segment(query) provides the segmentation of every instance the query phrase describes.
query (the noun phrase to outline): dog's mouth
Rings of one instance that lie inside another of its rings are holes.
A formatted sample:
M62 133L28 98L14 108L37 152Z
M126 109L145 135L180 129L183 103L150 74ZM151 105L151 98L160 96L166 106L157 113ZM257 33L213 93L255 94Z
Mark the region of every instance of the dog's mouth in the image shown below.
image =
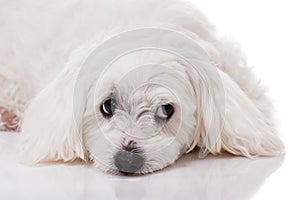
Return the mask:
M135 177L142 176L148 173L138 172L134 173L120 172L119 170L113 169L109 169L111 170L107 170L106 173L118 176L131 177Z

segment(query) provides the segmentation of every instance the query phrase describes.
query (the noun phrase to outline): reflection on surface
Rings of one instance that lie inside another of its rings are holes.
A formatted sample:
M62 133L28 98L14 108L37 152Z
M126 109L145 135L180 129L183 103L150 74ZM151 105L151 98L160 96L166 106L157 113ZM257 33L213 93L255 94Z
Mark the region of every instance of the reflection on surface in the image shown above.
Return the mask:
M249 199L259 188L263 183L266 178L279 168L283 161L283 157L263 158L259 158L252 160L246 158L236 157L215 157L211 156L202 160L197 159L197 153L192 153L183 157L173 165L161 171L149 175L132 177L109 175L98 171L91 166L78 164L74 165L61 164L38 167L29 167L17 164L14 159L13 147L16 140L16 135L9 136L5 133L0 133L0 199L81 199L117 199L124 200L129 199L133 200L138 199L187 199L218 200L223 199L234 200Z
M130 178L116 179L113 181L115 185L115 193L118 199L126 199L125 196L132 194L139 193L139 197L135 199L153 199L159 197L163 199L207 199L212 200L225 199L234 200L249 199L259 188L266 178L282 165L283 157L271 158L260 158L253 160L237 157L210 157L203 160L198 160L196 154L188 155L179 160L175 165L158 173L135 179Z

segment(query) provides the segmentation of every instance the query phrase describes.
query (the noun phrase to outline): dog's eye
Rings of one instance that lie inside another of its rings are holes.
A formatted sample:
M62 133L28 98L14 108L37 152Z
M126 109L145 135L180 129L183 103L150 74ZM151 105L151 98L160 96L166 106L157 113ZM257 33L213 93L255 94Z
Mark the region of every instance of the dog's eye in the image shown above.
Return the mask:
M111 117L113 115L116 108L116 101L113 99L108 99L100 106L100 110L103 116L107 118Z
M174 112L174 107L170 104L165 104L167 105L163 105L159 107L156 113L157 117L164 119L170 119L172 116Z

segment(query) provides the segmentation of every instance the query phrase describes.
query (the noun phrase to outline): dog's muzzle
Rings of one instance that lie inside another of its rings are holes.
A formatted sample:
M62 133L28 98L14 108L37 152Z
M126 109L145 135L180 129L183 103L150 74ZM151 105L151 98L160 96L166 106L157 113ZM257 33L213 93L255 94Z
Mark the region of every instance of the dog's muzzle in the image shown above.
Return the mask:
M145 160L145 159L143 156L141 151L137 149L134 145L130 145L125 147L124 148L116 153L114 157L114 163L117 168L119 171L120 172L126 174L133 174L135 173L143 167Z

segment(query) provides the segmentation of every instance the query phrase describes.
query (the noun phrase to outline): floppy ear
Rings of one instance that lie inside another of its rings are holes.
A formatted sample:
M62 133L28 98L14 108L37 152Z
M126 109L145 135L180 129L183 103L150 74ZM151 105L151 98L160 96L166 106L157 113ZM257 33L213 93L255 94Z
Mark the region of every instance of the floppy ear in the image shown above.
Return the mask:
M279 155L283 152L284 147L275 129L272 119L269 115L269 113L263 113L268 109L272 109L272 107L265 97L260 100L256 100L255 98L260 98L260 96L264 96L263 91L258 87L262 87L259 85L253 85L253 91L251 96L247 95L238 84L233 81L230 76L220 70L219 73L222 78L226 96L225 107L225 121L221 139L222 147L225 150L236 155L242 155L247 157L260 156L272 156ZM250 79L252 74L248 74Z
M74 98L74 85L76 81L77 73L78 69L67 68L53 81L33 99L24 115L24 119L22 125L22 131L18 146L18 157L19 161L28 164L35 164L40 162L55 161L60 160L67 161L71 161L77 158L85 159L85 152L82 140L82 136L81 123L83 114L85 107L85 100L83 95L80 97L76 97L76 103L73 102ZM75 109L77 113L74 113L74 107Z
M261 106L268 106L267 104L261 105L257 105L257 101L255 101L248 96L236 82L231 79L231 77L219 69L216 69L219 78L207 68L204 68L196 78L195 73L190 73L191 81L193 85L198 103L198 113L199 125L195 139L192 148L196 145L200 147L199 157L204 157L209 153L218 154L225 150L230 153L236 155L240 155L248 157L261 156L266 156L279 155L283 149L283 145L276 132L267 114L263 113L260 109Z

